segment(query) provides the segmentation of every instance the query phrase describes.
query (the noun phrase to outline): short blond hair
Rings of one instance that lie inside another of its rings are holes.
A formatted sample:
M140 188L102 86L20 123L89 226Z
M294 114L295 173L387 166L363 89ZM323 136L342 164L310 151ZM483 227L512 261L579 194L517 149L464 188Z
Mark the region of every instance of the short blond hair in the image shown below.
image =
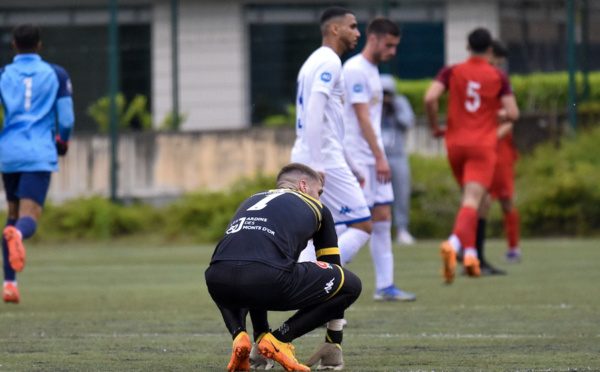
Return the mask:
M300 182L302 178L309 178L322 184L323 183L323 179L320 174L311 168L303 164L299 163L291 163L282 167L277 177L277 185L285 181L289 182L296 183Z

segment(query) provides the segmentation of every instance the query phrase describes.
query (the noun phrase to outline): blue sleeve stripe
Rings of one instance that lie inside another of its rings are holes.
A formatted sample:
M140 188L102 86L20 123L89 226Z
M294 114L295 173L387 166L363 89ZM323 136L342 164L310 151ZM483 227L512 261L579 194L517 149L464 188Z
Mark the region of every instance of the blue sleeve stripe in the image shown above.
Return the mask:
M59 83L59 87L57 95L57 98L68 97L72 96L72 90L70 78L66 70L59 66L52 63L51 65L55 72L57 76Z

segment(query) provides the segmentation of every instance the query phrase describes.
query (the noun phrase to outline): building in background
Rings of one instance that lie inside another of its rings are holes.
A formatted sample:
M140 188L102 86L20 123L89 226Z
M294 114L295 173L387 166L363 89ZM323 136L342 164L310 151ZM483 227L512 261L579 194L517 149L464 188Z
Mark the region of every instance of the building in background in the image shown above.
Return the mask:
M466 58L465 35L474 27L485 26L506 42L510 52L510 72L523 73L566 70L566 0L391 0L385 1L349 0L344 2L307 0L178 0L179 110L187 116L182 130L205 130L246 128L272 114L285 112L286 106L294 102L296 74L301 64L320 41L318 18L323 8L338 3L355 10L362 30L370 18L385 12L404 28L398 57L385 68L390 72L406 79L431 78L440 67ZM87 107L108 93L108 30L109 14L106 0L21 0L17 2L0 2L0 64L7 64L12 58L10 30L16 22L33 22L42 26L44 45L42 52L45 59L60 64L69 70L74 84L77 133L97 131L97 126L86 113ZM147 97L155 126L171 112L171 0L119 0L120 60L120 90L129 98L140 93ZM590 56L600 53L600 2L588 1ZM600 58L590 58L587 65L590 70L600 69Z

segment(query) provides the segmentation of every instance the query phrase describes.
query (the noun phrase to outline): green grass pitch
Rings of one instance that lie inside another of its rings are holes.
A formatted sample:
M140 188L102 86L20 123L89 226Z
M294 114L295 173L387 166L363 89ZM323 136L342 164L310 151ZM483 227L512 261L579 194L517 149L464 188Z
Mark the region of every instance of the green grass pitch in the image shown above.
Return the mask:
M504 242L496 239L488 242L488 259L509 272L506 277L467 278L459 275L452 286L444 285L439 274L440 264L436 241L423 241L413 246L394 246L396 282L403 289L419 295L415 303L382 303L373 301L373 268L367 246L348 267L363 279L363 294L345 315L349 323L345 329L344 352L346 371L575 371L600 370L600 240L547 239L522 241L524 261L516 265L503 264ZM231 340L216 308L208 295L203 279L213 246L163 245L147 239L106 243L55 245L29 243L26 269L18 276L22 304L0 304L0 371L224 371L230 358ZM323 341L324 329L319 329L294 341L299 361L305 361ZM291 313L270 313L271 325L276 328Z

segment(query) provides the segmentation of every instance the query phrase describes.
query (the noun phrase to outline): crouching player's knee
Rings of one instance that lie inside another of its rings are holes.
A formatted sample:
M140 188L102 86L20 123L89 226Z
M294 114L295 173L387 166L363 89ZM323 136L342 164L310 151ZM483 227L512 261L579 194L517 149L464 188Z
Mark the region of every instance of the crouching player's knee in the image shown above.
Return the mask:
M350 271L343 268L344 274L344 282L341 289L339 294L344 295L347 299L347 303L346 308L356 301L356 299L360 296L362 289L362 283L359 277Z

